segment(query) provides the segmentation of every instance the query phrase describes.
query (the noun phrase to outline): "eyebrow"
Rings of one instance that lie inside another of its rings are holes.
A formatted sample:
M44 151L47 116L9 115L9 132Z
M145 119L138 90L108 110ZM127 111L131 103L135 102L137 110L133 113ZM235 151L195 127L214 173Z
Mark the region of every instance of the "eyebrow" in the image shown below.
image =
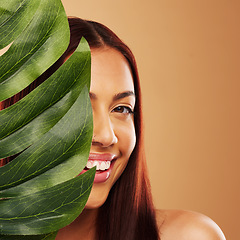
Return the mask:
M119 93L114 95L113 100L114 101L121 99L126 97L133 96L135 97L135 93L132 91L124 91L126 92Z
M135 93L132 91L126 91L124 92L118 93L113 96L113 101L114 101L124 98L131 96L134 96L135 98ZM95 94L91 92L89 92L89 95L91 99L97 99L97 98L96 94Z

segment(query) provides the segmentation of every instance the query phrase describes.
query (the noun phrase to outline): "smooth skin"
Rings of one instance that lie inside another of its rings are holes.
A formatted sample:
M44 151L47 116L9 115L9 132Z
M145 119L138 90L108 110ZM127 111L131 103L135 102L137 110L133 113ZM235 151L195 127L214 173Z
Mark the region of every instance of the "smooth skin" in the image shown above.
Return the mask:
M181 210L157 210L157 220L160 231L161 240L220 240L226 240L225 236L217 224L213 220L206 216L202 214L194 212Z
M92 52L92 64L91 77L90 96L93 112L93 122L94 124L92 145L90 152L93 153L110 153L116 155L117 159L114 164L110 177L106 182L100 183L94 183L86 208L98 208L104 203L113 185L120 176L128 163L128 160L136 144L136 139L134 123L134 117L133 113L135 104L135 98L133 81L131 73L126 60L121 54L114 50L104 49L94 49Z
M78 218L72 223L66 227L60 230L57 236L56 240L76 240L81 237L87 240L93 240L95 236L95 221L99 207L104 203L112 187L124 170L135 145L136 141L133 114L135 103L134 86L131 71L127 62L121 53L111 48L102 48L100 49L91 49L92 59L90 96L93 112L93 121L94 125L92 146L90 152L93 153L111 153L116 155L117 159L114 164L112 172L108 180L102 183L94 183L90 196L84 210ZM184 211L174 210L159 210L157 213L157 220L161 236L161 240L226 240L220 229L211 219L201 214Z

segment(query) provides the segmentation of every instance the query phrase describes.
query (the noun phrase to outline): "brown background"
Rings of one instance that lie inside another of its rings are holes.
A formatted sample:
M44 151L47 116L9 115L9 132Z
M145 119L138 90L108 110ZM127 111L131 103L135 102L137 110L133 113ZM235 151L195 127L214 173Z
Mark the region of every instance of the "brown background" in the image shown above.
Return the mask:
M240 93L240 29L240 2L236 0L147 0L123 0L119 1L107 0L62 0L64 6L68 15L99 21L110 27L128 44L135 54L138 63L143 93L147 155L150 176L155 204L157 208L187 209L204 213L214 219L222 229L229 240L240 240L239 226L240 206L240 125Z

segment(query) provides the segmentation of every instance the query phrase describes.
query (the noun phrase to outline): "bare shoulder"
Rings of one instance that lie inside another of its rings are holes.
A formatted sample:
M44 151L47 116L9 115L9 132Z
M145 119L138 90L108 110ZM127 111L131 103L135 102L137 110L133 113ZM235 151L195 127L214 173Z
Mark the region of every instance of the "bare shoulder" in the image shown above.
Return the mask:
M176 240L174 239L183 240L203 240L201 239L208 240L226 240L224 235L221 230L215 222L208 217L202 214L194 212L189 211L177 210L157 210L157 221L159 226L160 232L161 240Z

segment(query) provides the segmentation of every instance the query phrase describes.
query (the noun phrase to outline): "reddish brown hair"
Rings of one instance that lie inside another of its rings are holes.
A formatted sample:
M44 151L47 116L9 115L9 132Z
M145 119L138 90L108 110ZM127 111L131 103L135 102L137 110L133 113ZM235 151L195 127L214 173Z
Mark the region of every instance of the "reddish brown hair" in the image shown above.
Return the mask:
M141 107L141 96L140 85L136 62L134 56L129 48L107 27L97 22L83 20L78 18L69 18L69 22L71 35L69 47L60 59L38 79L29 86L29 89L25 89L21 96L15 96L10 99L6 100L2 103L2 108L9 106L27 94L30 90L38 85L59 67L63 63L64 59L70 55L77 47L82 37L85 37L91 48L97 48L108 47L113 48L121 52L128 62L131 69L134 81L136 100L134 120L137 140L135 148L130 158L127 166L123 173L112 188L106 201L99 209L99 219L97 219L97 240L134 240L138 239L159 240L158 230L148 177L144 149L142 112Z

